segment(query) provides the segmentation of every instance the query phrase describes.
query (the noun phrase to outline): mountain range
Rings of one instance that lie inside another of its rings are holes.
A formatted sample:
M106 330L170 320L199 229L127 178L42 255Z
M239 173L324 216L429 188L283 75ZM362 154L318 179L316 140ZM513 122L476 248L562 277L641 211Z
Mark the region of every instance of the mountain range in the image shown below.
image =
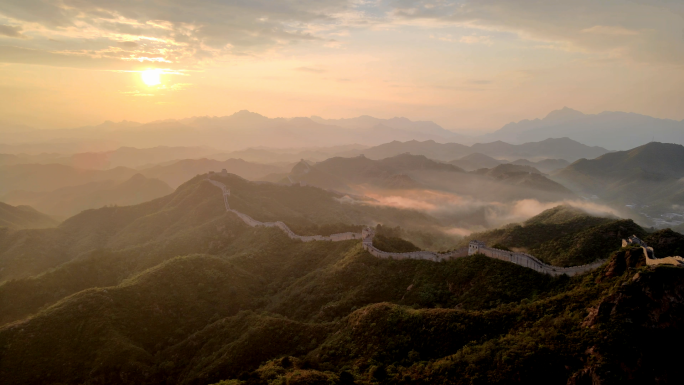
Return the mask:
M681 208L684 204L684 185L682 181L684 174L684 145L653 142L627 151L622 151L606 154L594 159L583 159L553 173L553 178L571 189L587 195L595 195L604 201L619 205L628 205L637 211L652 216L660 216L667 213L679 216L684 213Z
M502 164L510 163L506 161L498 159L476 152L455 160L448 162L467 171L472 171L484 168L492 168ZM509 164L528 166L532 167L544 173L550 173L556 170L564 168L571 163L566 160L562 159L544 159L537 161L531 161L527 159L517 159Z
M503 142L478 143L468 146L456 143L438 143L434 141L412 141L404 142L396 141L360 150L347 151L339 156L354 156L362 154L372 159L381 159L404 153L410 153L416 155L423 155L433 159L448 162L476 153L499 159L506 159L512 161L522 158L530 160L557 159L563 159L571 162L583 158L594 158L609 152L605 148L588 146L567 138L545 139L539 142L532 142L516 145Z
M463 137L442 128L431 122L413 122L407 119L389 119L361 118L353 124L341 122L345 127L338 126L304 117L287 119L281 118L271 119L250 111L241 111L229 116L219 117L198 117L176 120L167 120L144 123L122 122L118 123L106 122L97 126L68 129L0 131L0 153L15 153L44 147L27 147L27 143L47 143L52 142L117 143L121 146L135 147L140 148L162 146L205 146L214 147L224 151L235 151L250 147L266 147L291 148L335 146L341 144L361 143L367 145L375 145L392 140L436 140L442 142L458 140Z
M641 248L620 248L619 233L610 230L586 232L614 221L561 207L546 212L515 229L498 229L515 240L507 245L548 245L559 238L586 260L608 259L603 267L580 276L554 278L514 264L477 255L441 262L381 259L368 254L357 241L303 243L289 238L277 228L250 228L232 212L226 212L220 190L208 182L206 173L186 182L170 195L134 206L102 208L83 212L50 229L0 230L0 377L7 385L55 383L188 384L423 384L461 382L571 384L598 383L647 383L656 376L676 384L684 378L677 364L679 359L661 344L682 344L684 277L680 268L646 268ZM346 204L340 195L313 187L249 182L236 175L212 175L230 188L230 206L261 221L281 220L299 233L354 230L374 220L389 226L427 226L435 220L415 211ZM648 241L664 250L684 238L673 232L650 233ZM581 252L598 241L602 249L588 256ZM632 223L625 233L645 231ZM402 232L383 230L388 237Z
M139 170L121 166L109 169L85 169L59 164L21 164L0 166L0 201L15 205L30 205L45 213L63 218L76 214L83 210L97 208L107 205L129 205L143 202L169 194L179 185L197 175L212 171L228 170L232 173L254 180L263 178L271 174L283 172L287 169L281 167L248 162L238 159L231 159L224 161L205 159L186 159L168 162Z
M452 164L438 162L421 155L402 154L379 160L370 159L362 155L349 158L337 157L313 164L302 161L293 167L292 171L285 178L275 175L269 180L284 183L304 183L320 187L357 194L386 195L412 195L411 190L421 191L423 195L429 196L442 193L456 194L452 199L473 201L472 207L461 207L453 219L470 217L477 218L471 211L485 210L482 206L525 199L535 199L541 201L558 201L577 197L571 191L546 177L533 167L509 164L501 164L490 169L482 169L472 172L467 172ZM439 207L439 203L435 202L429 205ZM411 200L421 200L417 196Z
M684 121L654 118L649 116L632 113L620 112L604 112L597 114L585 114L566 107L560 110L552 111L544 119L526 120L515 123L510 123L493 133L482 136L479 140L493 141L498 140L516 144L553 138L567 137L576 141L606 148L612 150L625 150L640 146L651 141L680 144L684 144Z
M213 147L221 151L237 151L252 147L292 148L325 147L357 143L364 146L375 146L392 141L434 141L440 143L485 143L502 141L513 144L520 144L543 141L547 139L569 138L582 143L614 150L624 150L638 146L653 140L684 144L684 122L657 118L632 113L606 112L594 115L586 114L567 108L550 112L544 119L527 120L507 124L495 132L479 136L467 136L446 129L431 121L414 121L404 118L381 119L368 116L346 119L324 119L319 117L269 118L253 112L241 111L222 117L197 117L140 123L124 121L116 123L108 121L100 125L68 129L40 129L16 128L0 130L0 153L13 154L27 153L35 155L45 152L70 153L111 151L121 146L141 148L163 146ZM451 160L468 154L468 152L453 152ZM573 161L565 156L550 156Z
M166 183L158 179L146 177L140 174L136 174L127 180L121 182L110 180L91 182L74 186L67 186L51 191L31 191L15 190L3 196L2 200L10 204L19 205L28 205L56 217L67 218L79 213L84 210L102 207L108 205L133 205L151 200L169 194L173 191Z
M53 227L57 226L59 222L52 217L42 213L29 206L24 205L14 206L1 202L0 203L0 228L19 229L36 229Z

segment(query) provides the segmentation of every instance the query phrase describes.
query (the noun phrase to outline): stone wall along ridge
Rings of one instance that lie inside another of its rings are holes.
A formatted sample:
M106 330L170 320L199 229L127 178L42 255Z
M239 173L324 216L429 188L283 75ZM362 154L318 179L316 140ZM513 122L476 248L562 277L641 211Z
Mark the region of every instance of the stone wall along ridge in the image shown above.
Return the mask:
M662 258L656 258L654 252L653 248L648 246L646 243L639 239L635 234L625 239L622 240L622 246L625 247L629 245L635 245L642 248L648 266L661 265L670 265L680 267L684 267L684 259L680 256L670 256Z
M230 207L227 199L230 195L230 190L222 183L208 178L208 181L222 190L226 211L234 213L246 224L251 227L274 227L278 228L288 235L288 238L300 240L304 242L319 241L330 241L334 242L338 241L355 240L360 240L363 234L350 232L334 234L327 236L318 235L310 236L303 236L295 234L283 221L271 222L264 222L258 221L248 215L231 208Z
M570 276L583 273L594 269L602 265L606 260L599 260L590 264L568 267L562 267L545 264L537 258L526 253L504 250L488 247L482 241L471 241L468 250L469 255L482 254L491 258L497 259L509 262L532 269L538 272L556 276L566 274Z
M386 259L395 259L399 260L408 259L416 259L427 260L437 262L468 256L468 248L463 248L445 253L439 253L427 251L420 251L401 253L395 253L382 251L373 246L372 241L374 237L375 233L373 229L369 227L365 227L362 233L363 238L362 243L363 248L375 257Z
M277 227L287 234L289 238L300 240L304 242L319 241L343 241L360 239L364 250L377 258L402 260L407 259L425 260L439 262L464 257L476 254L482 254L488 257L509 262L532 269L538 272L555 276L566 274L570 276L583 273L601 266L606 260L600 260L590 264L570 267L561 267L548 265L531 255L519 252L515 252L487 247L482 241L471 241L469 246L444 253L439 253L428 251L419 251L403 253L386 252L378 249L372 244L375 233L373 229L366 226L360 234L351 232L335 234L328 236L317 235L311 236L303 236L295 234L283 221L271 222L260 222L245 214L230 208L227 198L230 196L230 190L222 183L208 178L209 182L218 187L222 190L226 210L235 214L247 225L253 227Z

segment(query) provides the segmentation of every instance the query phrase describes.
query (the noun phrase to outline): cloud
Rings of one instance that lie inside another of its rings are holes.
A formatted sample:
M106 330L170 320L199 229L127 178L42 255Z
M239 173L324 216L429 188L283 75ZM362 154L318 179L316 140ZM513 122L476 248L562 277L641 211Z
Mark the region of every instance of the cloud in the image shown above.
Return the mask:
M535 0L493 0L425 1L395 0L390 11L397 22L414 23L421 20L424 25L431 21L435 27L452 25L484 31L514 33L522 40L544 42L554 48L595 54L616 55L640 61L667 63L679 65L684 59L684 45L682 41L682 18L684 14L684 2L677 0L619 0L608 2L588 0L549 0L542 2ZM474 42L474 38L465 38Z
M436 38L466 44L494 45L502 33L517 35L521 40L537 41L534 46L588 52L598 55L619 56L645 61L680 63L684 60L681 22L684 15L684 3L679 0L619 0L608 2L588 0L549 0L541 3L536 0L395 0L381 1L337 0L283 0L276 2L268 0L179 0L159 2L139 1L68 0L47 2L40 0L7 0L0 3L0 15L13 24L0 26L0 35L17 38L24 36L20 32L31 32L32 39L56 40L72 45L72 51L86 50L101 51L111 46L131 51L134 58L162 58L164 62L201 65L229 55L256 55L306 42L332 48L348 47L347 43L336 38L349 36L357 30L389 29L406 24L416 24L437 30L453 24L477 33ZM21 45L29 49L45 49L44 45Z
M190 83L176 83L172 85L169 88L174 91L182 91L193 85Z
M459 39L459 42L467 44L479 44L492 45L493 43L490 36L489 36L467 35L469 36L464 36Z
M492 81L488 80L471 80L467 81L467 84L478 85L487 85L492 83Z
M560 205L565 205L580 209L591 215L603 217L608 216L619 217L617 211L607 206L589 202L577 200L570 200L550 202L541 202L535 199L523 199L512 203L492 205L487 208L485 217L490 226L495 227L500 227L510 223L520 223L547 210Z
M388 192L368 189L360 191L362 194L373 199L372 201L351 201L346 203L382 206L387 206L396 208L422 211L451 225L442 230L448 233L463 235L471 232L500 227L512 223L520 223L548 209L561 205L566 205L580 209L593 216L610 216L617 217L621 215L614 209L607 206L582 200L542 201L534 199L526 199L507 201L488 201L465 195L441 191L420 189Z
M441 41L450 42L457 42L467 44L479 44L492 45L493 42L490 36L473 34L460 37L461 38L456 38L450 35L437 36L433 34L429 38L436 39Z
M303 66L301 67L295 68L296 71L306 72L313 73L323 73L327 70Z
M120 47L127 48L136 48L140 45L134 41L121 41L123 42L118 42L118 44Z
M65 67L95 69L106 69L114 67L122 67L119 60L111 58L102 58L96 59L90 56L81 54L69 54L53 52L9 46L0 46L0 61L6 63L13 63L43 65L48 65L56 67Z
M5 36L15 38L21 38L23 39L27 37L21 34L22 28L21 26L0 25L0 36Z
M341 16L355 7L356 2L352 0L285 0L274 2L267 0L238 1L234 0L219 1L213 0L177 0L168 2L77 0L66 0L58 2L45 2L41 0L9 0L0 4L0 15L25 27L40 32L41 36L54 40L69 41L73 43L100 44L99 51L109 45L129 49L148 48L164 55L137 55L150 58L162 56L166 62L202 62L226 55L258 52L303 41L320 41L322 45L330 42L327 32L331 32L345 21ZM20 27L1 26L0 34L12 37L19 37Z
M581 32L586 33L607 35L618 36L633 36L641 34L639 31L632 30L617 26L604 26L598 25L590 28L583 29Z

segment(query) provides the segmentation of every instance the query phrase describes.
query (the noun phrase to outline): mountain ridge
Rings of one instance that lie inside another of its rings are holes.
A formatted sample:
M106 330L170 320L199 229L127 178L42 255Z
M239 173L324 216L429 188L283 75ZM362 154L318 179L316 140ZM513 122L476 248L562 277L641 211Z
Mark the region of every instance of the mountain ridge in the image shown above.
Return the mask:
M565 137L547 139L537 142L529 142L521 144L511 144L500 141L496 141L488 143L476 143L471 146L455 143L439 143L430 140L421 142L416 140L404 142L396 141L364 149L345 152L341 156L356 156L362 154L374 159L380 159L408 152L414 155L423 155L436 160L447 162L475 153L479 153L499 159L509 157L511 161L520 158L534 159L539 158L565 159L571 161L583 158L593 158L610 152L604 148L588 146Z
M582 143L590 143L613 150L625 150L642 145L654 139L677 144L684 144L684 120L680 121L669 119L662 119L635 113L606 111L596 114L584 114L566 107L561 110L552 111L544 119L527 120L511 123L492 133L482 136L490 140L502 140L514 143L518 143L541 140L547 138L567 137Z

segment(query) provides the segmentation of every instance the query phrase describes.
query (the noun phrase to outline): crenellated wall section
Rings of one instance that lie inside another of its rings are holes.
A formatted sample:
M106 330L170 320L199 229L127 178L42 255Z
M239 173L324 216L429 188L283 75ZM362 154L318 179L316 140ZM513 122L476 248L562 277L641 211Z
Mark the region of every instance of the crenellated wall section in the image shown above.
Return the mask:
M654 252L653 248L649 246L635 235L634 235L622 240L622 246L625 247L629 245L635 245L641 247L643 251L646 261L647 266L661 265L668 265L680 267L684 267L684 259L680 256L671 256L660 258L656 258Z
M606 260L597 261L591 264L571 267L558 267L545 264L533 256L525 253L514 252L487 247L482 241L471 241L469 246L444 253L439 253L427 251L421 251L402 253L395 253L382 251L373 246L374 230L368 226L360 233L351 232L335 234L328 236L317 235L311 236L301 236L296 234L284 223L280 221L274 222L260 222L245 214L230 208L228 201L231 192L224 184L208 178L208 181L222 190L226 210L235 214L250 227L277 227L287 234L290 238L305 242L318 241L332 241L361 240L363 248L377 258L402 260L407 259L425 260L439 262L479 254L492 258L509 262L532 269L538 272L557 276L565 274L570 276L583 273L601 266Z
M310 236L302 236L295 234L283 221L271 222L260 222L247 215L229 207L228 198L230 195L230 191L224 184L208 178L208 181L222 190L223 194L224 204L227 211L234 213L246 224L251 227L277 227L287 234L289 238L300 240L304 242L319 241L333 241L360 240L363 234L350 232L334 234L327 236L318 235Z
M375 234L374 229L367 227L362 231L362 247L371 254L379 258L388 259L395 259L399 260L408 259L416 259L427 260L437 262L468 256L468 248L463 248L445 253L439 253L427 251L420 251L400 253L385 252L374 247L372 242Z
M560 267L546 264L535 257L526 253L516 252L487 247L483 242L477 241L471 241L468 250L468 255L482 254L491 258L497 259L509 262L532 269L538 272L557 276L565 274L571 276L592 270L602 265L606 260L600 260L590 264L568 267Z

